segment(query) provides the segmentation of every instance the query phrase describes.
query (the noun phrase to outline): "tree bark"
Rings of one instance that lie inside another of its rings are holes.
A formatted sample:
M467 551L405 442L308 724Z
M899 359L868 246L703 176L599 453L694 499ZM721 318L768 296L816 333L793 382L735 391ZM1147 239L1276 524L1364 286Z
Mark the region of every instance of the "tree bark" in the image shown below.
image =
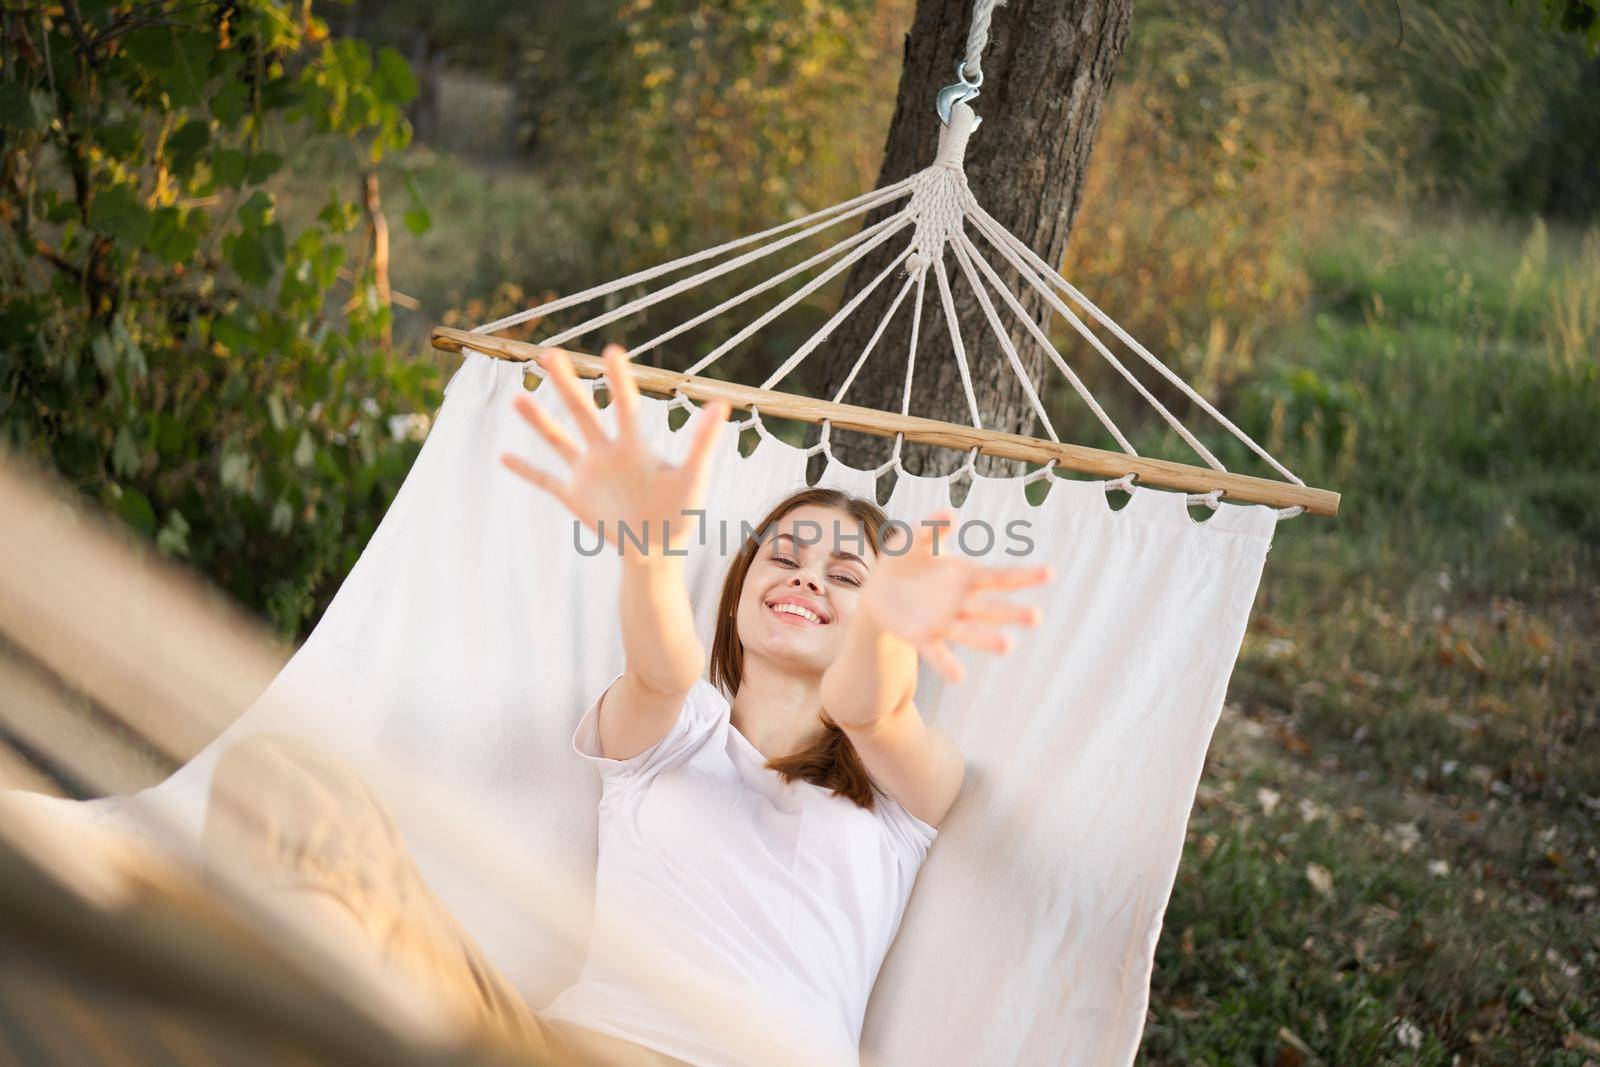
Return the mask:
M1012 0L994 14L980 95L970 103L984 122L971 138L964 165L974 195L998 221L1051 263L1061 263L1080 198L1103 103L1128 36L1132 0ZM964 56L973 0L920 0L905 45L903 71L879 180L880 188L932 163L941 126L933 105L938 90L955 82L956 62ZM1037 417L953 257L946 253L959 329L968 356L976 399L987 428L1032 434ZM909 413L969 425L971 419L935 285L929 276ZM911 307L908 300L844 397L846 402L898 412L903 393ZM821 394L830 397L860 354L897 289L890 278L844 322L817 356ZM893 440L840 430L832 436L833 452L843 461L866 469L887 460ZM1013 325L1010 338L1048 411L1049 385L1061 376L1020 324ZM906 470L922 474L948 473L965 460L952 450L906 444L901 454ZM885 267L904 242L889 241L858 262L850 271L844 295L846 301ZM1020 463L980 456L976 469L990 475L1020 473ZM1027 289L1020 301L1037 322L1043 322L1044 300ZM901 201L868 217L867 225L904 205ZM1010 322L1010 312L996 301L1002 322ZM1060 432L1059 414L1049 411Z

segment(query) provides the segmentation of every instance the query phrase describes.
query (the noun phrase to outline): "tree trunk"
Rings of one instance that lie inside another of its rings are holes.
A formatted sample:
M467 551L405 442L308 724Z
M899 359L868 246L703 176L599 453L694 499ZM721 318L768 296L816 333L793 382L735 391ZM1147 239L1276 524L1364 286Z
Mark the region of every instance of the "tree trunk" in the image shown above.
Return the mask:
M1130 24L1131 0L1012 0L994 14L980 95L970 103L984 122L973 134L966 155L966 173L975 196L998 221L1052 264L1061 263L1082 193L1091 147ZM964 57L972 0L919 0L905 48L903 71L879 180L880 188L932 163L941 126L933 105L938 90L955 82L957 60ZM1034 433L1035 413L952 256L947 254L959 330L968 355L976 398L987 429ZM909 414L970 425L971 420L937 290L930 277L926 292ZM911 309L908 300L855 380L844 402L893 411L900 410ZM842 324L818 356L820 380L830 399L861 352L897 288L890 278ZM849 464L870 469L888 459L893 439L840 430L832 436L834 454ZM1060 374L1018 323L1010 337L1043 403L1052 393L1044 387ZM953 471L965 458L948 449L906 444L901 461L912 473L931 474ZM848 276L845 300L885 268L904 242L889 241L855 264ZM976 468L988 475L1020 473L1017 462L980 457ZM1044 301L1030 290L1020 293L1022 306L1043 323ZM868 225L904 205L901 201L868 217ZM1010 311L997 307L1004 323Z

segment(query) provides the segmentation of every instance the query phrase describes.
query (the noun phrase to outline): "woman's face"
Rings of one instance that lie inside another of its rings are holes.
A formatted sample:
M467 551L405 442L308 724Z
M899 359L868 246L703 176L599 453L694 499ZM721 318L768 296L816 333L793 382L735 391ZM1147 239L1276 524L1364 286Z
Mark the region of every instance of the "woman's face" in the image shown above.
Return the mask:
M747 656L764 656L783 661L793 668L820 673L839 655L846 626L853 614L876 557L861 522L844 510L808 503L789 511L763 536L745 576L736 616L737 631Z

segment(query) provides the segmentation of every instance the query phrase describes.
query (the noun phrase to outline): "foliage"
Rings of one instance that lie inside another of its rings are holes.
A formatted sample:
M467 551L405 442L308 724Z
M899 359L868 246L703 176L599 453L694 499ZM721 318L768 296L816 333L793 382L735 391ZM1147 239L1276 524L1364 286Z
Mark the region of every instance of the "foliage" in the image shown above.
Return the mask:
M1210 398L1229 408L1236 385L1249 378L1282 323L1295 321L1317 285L1305 253L1340 233L1353 216L1388 205L1457 203L1516 217L1538 209L1580 219L1600 209L1595 184L1585 178L1600 153L1600 110L1591 105L1600 85L1600 64L1525 11L1446 0L1403 7L1404 29L1359 5L1209 0L1143 8L1106 109L1063 270ZM1089 367L1090 384L1121 391L1118 378L1097 361ZM1485 262L1473 274L1480 286L1497 268Z
M361 215L355 202L327 190L314 222L286 228L265 185L283 164L288 139L324 138L353 146L371 163L408 143L401 108L417 88L399 54L337 39L298 5L272 0L199 4L67 1L62 7L9 8L2 17L6 49L0 100L4 182L0 252L0 421L6 441L46 457L73 483L102 499L166 553L186 557L289 634L309 620L354 559L410 463L416 444L387 433L386 416L434 403L431 369L395 362L377 347L391 312L378 301L371 270L348 255ZM344 282L350 295L342 309L329 300Z
M1438 0L1416 9L1394 60L1375 69L1399 74L1404 93L1399 132L1415 146L1417 165L1412 171L1422 194L1434 199L1458 199L1493 208L1587 219L1600 214L1600 191L1595 190L1594 161L1600 154L1600 111L1594 104L1600 89L1600 55L1576 38L1552 28L1526 6L1482 4L1469 0ZM1600 23L1590 23L1591 42L1600 42Z
M1383 120L1371 97L1360 88L1360 47L1326 18L1291 19L1258 28L1229 26L1225 0L1146 11L1113 91L1096 145L1081 213L1075 222L1064 271L1205 394L1216 399L1251 372L1257 348L1274 325L1300 308L1310 291L1300 253L1337 225L1337 208L1393 173L1374 143ZM1098 379L1115 391L1116 378L1102 371Z
M536 36L518 95L533 109L526 120L540 153L566 180L582 186L595 208L589 247L600 255L591 266L597 280L733 238L856 195L875 184L895 92L898 31L910 20L910 0L895 3L747 0L715 5L649 0L599 5L572 0L549 9L565 35L558 50L549 35ZM702 296L709 302L729 294L712 285ZM706 348L720 338L712 336L695 335ZM693 312L673 309L674 322Z
M1600 53L1600 0L1540 0L1547 23L1565 32L1582 36L1593 52Z

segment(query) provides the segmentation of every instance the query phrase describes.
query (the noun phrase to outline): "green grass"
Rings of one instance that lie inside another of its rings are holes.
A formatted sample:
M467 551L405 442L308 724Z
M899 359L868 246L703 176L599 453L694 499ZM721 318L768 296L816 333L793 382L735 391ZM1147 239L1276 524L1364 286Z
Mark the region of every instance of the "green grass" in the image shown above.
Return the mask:
M1592 1064L1600 1055L1600 857L1595 829L1600 805L1600 575L1594 548L1600 537L1600 357L1573 358L1551 318L1576 275L1600 286L1600 268L1578 248L1518 273L1517 237L1487 227L1418 225L1388 237L1360 231L1307 257L1318 291L1306 322L1288 325L1278 342L1286 364L1247 390L1257 406L1291 408L1286 424L1311 428L1273 448L1301 460L1307 480L1343 490L1345 514L1335 522L1301 519L1279 531L1207 770L1160 945L1144 1063Z

